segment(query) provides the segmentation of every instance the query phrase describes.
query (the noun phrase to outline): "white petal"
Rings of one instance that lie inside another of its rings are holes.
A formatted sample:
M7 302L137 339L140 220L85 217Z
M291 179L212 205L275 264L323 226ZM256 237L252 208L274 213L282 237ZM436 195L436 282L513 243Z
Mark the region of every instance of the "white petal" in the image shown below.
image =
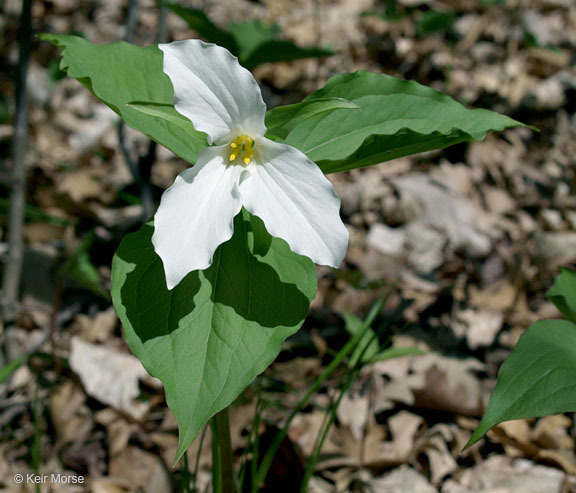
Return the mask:
M262 138L256 142L256 165L251 168L253 172L240 183L240 193L243 206L251 213L261 218L270 234L285 240L294 252L311 258L315 263L335 267L339 266L345 255L348 243L348 232L341 219L339 213L341 202L333 187L317 165L310 160L300 151L288 145L276 143L268 139Z
M164 54L163 68L174 86L174 101L176 110L191 120L197 130L205 132L217 144L222 144L241 134L246 133L252 136L264 135L266 129L264 123L266 108L258 85L251 73L239 64L237 58L224 48L197 40L188 40L158 45Z
M244 170L240 165L227 166L225 162L225 146L205 148L199 155L197 164L192 168L187 169L178 175L174 183L162 196L160 205L154 217L154 230L152 241L156 252L162 260L165 271L168 289L172 289L191 271L207 268L211 264L213 255L218 246L232 237L233 231L233 220L241 208L238 189L239 176Z

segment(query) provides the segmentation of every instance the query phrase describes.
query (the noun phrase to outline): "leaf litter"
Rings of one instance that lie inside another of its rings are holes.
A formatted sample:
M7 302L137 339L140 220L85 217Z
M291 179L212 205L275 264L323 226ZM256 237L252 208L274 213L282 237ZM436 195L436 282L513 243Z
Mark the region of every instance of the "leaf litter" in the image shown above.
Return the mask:
M277 405L266 407L260 419L270 425L282 425L287 414L325 367L329 353L345 339L344 312L363 318L372 304L396 284L379 322L393 347L422 347L428 354L381 361L366 366L342 399L308 491L463 492L576 492L572 414L506 423L496 426L484 441L461 453L485 406L499 366L527 326L539 318L559 316L543 295L560 267L576 262L576 121L573 104L576 76L570 56L576 45L576 6L569 0L513 0L498 2L400 0L396 3L396 16L386 14L382 1L293 2L235 0L229 4L206 0L204 7L217 23L254 18L280 23L285 36L301 44L329 44L338 52L330 58L260 66L255 72L271 105L290 103L322 85L334 73L364 69L405 77L433 86L470 105L490 108L517 117L541 130L515 129L475 142L329 177L342 197L342 213L352 238L345 265L337 272L319 268L319 291L306 325L259 383L264 397ZM24 348L38 345L49 360L34 355L3 388L0 421L4 425L0 445L0 478L32 470L25 460L34 430L31 411L38 394L47 424L41 429L41 471L82 474L89 478L91 491L170 491L168 469L177 446L174 419L163 403L163 392L126 349L110 304L73 280L63 281L51 273L94 230L89 257L103 287L109 283L109 261L120 238L137 224L143 213L118 143L116 117L76 82L60 77L51 64L56 52L36 42L31 73L31 150L28 166L27 265L17 335ZM126 2L100 1L91 9L66 0L36 4L34 14L36 31L81 32L93 42L110 42L122 37ZM289 439L308 458L337 385L335 376L290 426ZM233 447L239 456L246 446L257 394L251 387L232 411ZM156 195L187 165L161 148L151 174ZM148 0L141 2L136 43L149 44L155 39L155 4ZM417 19L429 11L450 13L452 20L439 31L416 31ZM200 449L200 484L209 487L210 433ZM12 21L18 17L17 1L0 8L0 29L13 33ZM177 16L167 16L170 35L180 40L194 35ZM127 129L129 152L145 152L147 139ZM0 121L0 145L5 158L12 135L8 119ZM15 37L11 35L1 53L14 65ZM1 76L0 85L8 96L14 91L9 77ZM199 442L188 451L189 463L195 463ZM1 241L5 242L5 212L2 208ZM7 492L14 485L0 479Z

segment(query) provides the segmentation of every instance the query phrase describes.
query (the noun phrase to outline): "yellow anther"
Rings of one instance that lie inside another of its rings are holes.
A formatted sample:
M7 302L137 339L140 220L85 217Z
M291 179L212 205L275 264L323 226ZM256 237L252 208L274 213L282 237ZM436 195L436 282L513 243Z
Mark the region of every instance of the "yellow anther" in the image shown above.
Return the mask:
M253 151L252 147L253 141L250 137L247 137L245 144L244 151L244 162L246 165L249 164L253 156Z
M235 139L230 143L230 147L235 150L229 154L229 161L233 161L242 153L243 155L243 161L246 166L251 162L254 154L253 147L254 142L253 139L245 134L242 134Z

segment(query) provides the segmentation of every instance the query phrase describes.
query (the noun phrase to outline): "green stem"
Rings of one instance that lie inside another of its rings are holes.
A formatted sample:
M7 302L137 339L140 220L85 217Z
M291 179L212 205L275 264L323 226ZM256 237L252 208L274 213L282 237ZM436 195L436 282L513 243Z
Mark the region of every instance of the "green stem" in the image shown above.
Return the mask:
M234 479L233 458L230 435L229 418L228 408L226 407L214 416L212 422L213 460L217 468L213 468L213 478L220 489L218 490L214 486L214 491L220 491L223 493L236 493L236 485Z
M181 490L185 493L191 493L190 484L190 477L188 459L188 455L187 451L183 454L182 461L181 473L180 484Z
M199 467L200 463L200 459L207 430L207 426L204 426L201 436L199 445L198 450L196 456L193 476L192 485L192 492L196 493L197 489L197 483Z
M213 493L222 493L222 487L221 460L218 441L217 439L218 435L217 425L215 417L213 417L210 424L212 435L212 485Z

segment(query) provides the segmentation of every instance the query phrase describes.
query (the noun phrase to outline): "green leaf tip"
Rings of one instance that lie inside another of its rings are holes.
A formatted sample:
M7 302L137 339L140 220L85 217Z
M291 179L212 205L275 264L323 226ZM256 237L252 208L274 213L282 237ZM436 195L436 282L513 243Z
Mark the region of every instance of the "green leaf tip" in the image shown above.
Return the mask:
M511 354L503 363L498 374L497 384L492 394L485 414L464 449L465 450L482 438L494 426L505 421L576 411L576 325L566 320L546 320L537 322L530 326L522 336Z
M71 77L79 81L101 101L110 107L131 127L171 150L187 162L194 163L198 154L207 144L206 134L194 130L193 125L173 111L167 110L173 118L166 118L164 114L143 111L141 107L134 107L130 103L173 105L174 93L172 83L163 70L163 54L156 45L140 47L121 41L103 45L97 45L77 36L44 33L39 37L62 48L60 67Z
M327 173L342 171L368 166L411 154L442 148L462 142L483 139L487 133L525 125L504 115L482 109L469 109L448 96L416 82L365 71L358 71L353 73L340 75L331 78L324 87L308 96L303 102L326 98L341 97L356 104L359 109L345 114L340 110L313 116L295 126L286 136L285 143L301 149Z
M568 268L562 268L560 274L557 278L552 287L550 287L546 294L547 298L554 304L566 319L576 324L576 271Z

